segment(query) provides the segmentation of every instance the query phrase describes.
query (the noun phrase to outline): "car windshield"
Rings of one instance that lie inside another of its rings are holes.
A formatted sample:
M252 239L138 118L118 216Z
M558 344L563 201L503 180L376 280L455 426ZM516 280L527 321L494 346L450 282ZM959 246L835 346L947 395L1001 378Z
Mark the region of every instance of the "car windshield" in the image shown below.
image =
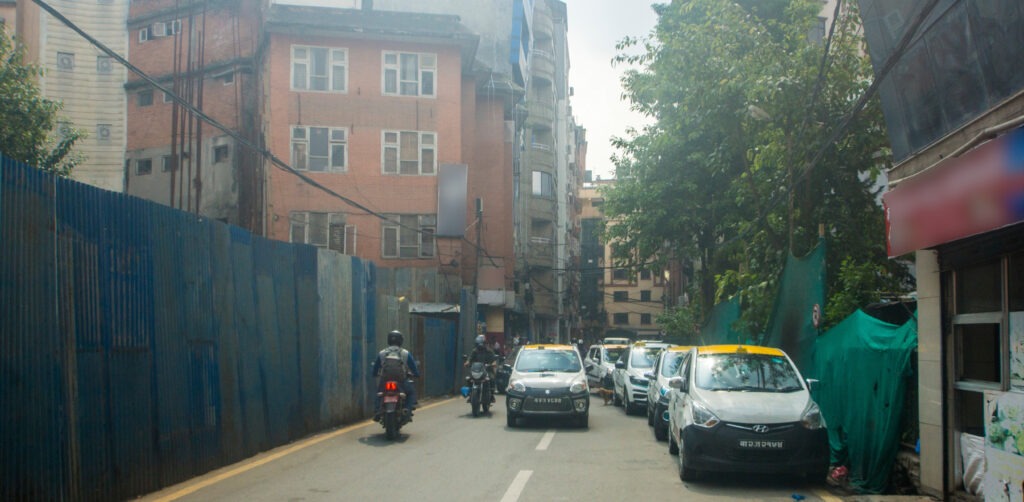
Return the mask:
M660 369L661 376L670 377L674 375L678 369L680 363L683 359L685 352L666 352Z
M605 348L605 361L617 361L620 357L625 348L618 347L616 348Z
M657 355L662 349L661 347L655 348L646 347L642 348L633 348L631 355L631 367L636 368L652 368Z
M516 361L515 369L519 372L576 372L580 371L581 367L580 359L575 351L563 350L546 350L526 350L522 351Z
M767 392L794 392L803 389L798 373L787 358L775 355L742 353L730 353L726 354L706 354L698 357L695 372L695 383L698 388L709 390Z

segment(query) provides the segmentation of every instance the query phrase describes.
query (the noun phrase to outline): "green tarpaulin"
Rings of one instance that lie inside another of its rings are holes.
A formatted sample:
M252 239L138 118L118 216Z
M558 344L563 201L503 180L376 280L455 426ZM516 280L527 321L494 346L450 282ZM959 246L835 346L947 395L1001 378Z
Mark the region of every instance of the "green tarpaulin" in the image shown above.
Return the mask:
M813 360L815 340L819 330L814 326L813 313L817 304L819 313L824 305L825 295L825 266L826 250L825 241L821 239L818 246L804 257L800 258L789 255L780 280L775 301L766 332L761 344L767 346L779 348L786 352L802 372L806 372Z
M899 447L907 380L912 368L911 359L917 344L916 320L912 319L901 326L883 322L859 310L817 339L813 369L804 371L806 376L821 380L813 395L827 423L834 464L848 466L850 484L865 492L880 493L884 491Z

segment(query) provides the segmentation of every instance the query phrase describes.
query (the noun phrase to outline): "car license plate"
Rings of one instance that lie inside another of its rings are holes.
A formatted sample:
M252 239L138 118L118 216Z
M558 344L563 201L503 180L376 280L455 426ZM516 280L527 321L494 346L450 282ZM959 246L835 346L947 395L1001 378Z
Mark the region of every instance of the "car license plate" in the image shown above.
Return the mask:
M385 403L397 403L398 401L398 396L394 395L385 395L383 401Z
M740 448L749 449L784 449L784 440L751 440L741 439L737 442Z
M534 398L534 402L541 404L556 404L561 403L562 399L560 398L553 398L537 397L539 398Z

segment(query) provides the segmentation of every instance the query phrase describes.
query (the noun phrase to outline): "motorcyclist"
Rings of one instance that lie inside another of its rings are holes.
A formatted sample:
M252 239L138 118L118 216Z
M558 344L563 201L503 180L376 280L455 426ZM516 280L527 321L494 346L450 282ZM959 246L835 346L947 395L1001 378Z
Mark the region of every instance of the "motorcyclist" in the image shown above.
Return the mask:
M467 358L464 364L467 367L474 362L480 362L484 363L489 376L489 380L491 389L491 403L495 402L495 395L494 372L497 361L497 356L486 344L486 340L484 335L478 335L475 340L475 344L474 349Z
M393 330L387 334L387 343L388 347L380 351L374 361L372 368L372 375L376 377L380 376L386 358L394 353L404 362L404 370L406 377L401 381L402 391L406 394L405 407L408 419L412 421L413 411L417 406L415 388L408 376L420 377L415 359L409 351L401 348L404 338L401 332L397 330ZM382 377L378 382L378 393L375 400L375 420L380 419L381 407L381 397L379 393L384 390L385 381Z

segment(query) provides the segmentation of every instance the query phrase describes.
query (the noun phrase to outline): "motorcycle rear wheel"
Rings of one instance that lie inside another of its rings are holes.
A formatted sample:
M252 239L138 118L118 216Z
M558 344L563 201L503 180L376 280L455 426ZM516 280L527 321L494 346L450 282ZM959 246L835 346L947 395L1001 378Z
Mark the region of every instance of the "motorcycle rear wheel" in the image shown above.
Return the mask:
M387 413L384 418L385 434L387 439L392 440L396 438L398 434L399 427L398 422L398 418L396 413Z

